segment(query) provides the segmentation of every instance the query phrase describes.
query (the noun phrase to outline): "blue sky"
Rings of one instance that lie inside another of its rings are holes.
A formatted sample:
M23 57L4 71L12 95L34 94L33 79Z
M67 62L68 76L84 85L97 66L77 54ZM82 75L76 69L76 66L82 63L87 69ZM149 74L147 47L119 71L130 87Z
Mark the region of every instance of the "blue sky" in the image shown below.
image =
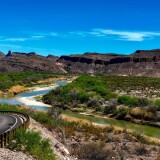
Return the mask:
M122 53L126 54L131 53L138 49L149 49L160 48L160 8L159 10L160 0L0 0L0 50L6 53L9 49L13 51L29 52L33 51L39 54L44 55L52 54L57 55L63 55L88 52L115 53Z

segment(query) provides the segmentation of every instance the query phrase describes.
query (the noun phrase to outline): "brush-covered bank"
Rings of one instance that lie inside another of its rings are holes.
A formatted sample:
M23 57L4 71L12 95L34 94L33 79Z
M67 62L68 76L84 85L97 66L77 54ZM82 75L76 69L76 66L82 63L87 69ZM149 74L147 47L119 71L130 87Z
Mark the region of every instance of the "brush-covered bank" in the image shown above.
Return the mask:
M0 73L0 95L2 96L7 94L8 95L15 95L22 92L29 90L30 88L31 87L39 85L48 84L48 85L58 80L63 80L72 79L73 77L72 75L66 74L51 73L35 72L13 72L9 73Z
M85 75L78 78L74 81L66 86L59 87L54 90L50 91L48 94L44 95L42 99L45 103L53 105L59 105L60 108L64 109L68 109L72 111L79 112L84 112L92 115L97 114L122 120L130 121L135 123L155 126L159 127L160 113L160 101L159 97L160 93L160 78L142 77L137 77L115 76L107 76L99 75L93 76Z

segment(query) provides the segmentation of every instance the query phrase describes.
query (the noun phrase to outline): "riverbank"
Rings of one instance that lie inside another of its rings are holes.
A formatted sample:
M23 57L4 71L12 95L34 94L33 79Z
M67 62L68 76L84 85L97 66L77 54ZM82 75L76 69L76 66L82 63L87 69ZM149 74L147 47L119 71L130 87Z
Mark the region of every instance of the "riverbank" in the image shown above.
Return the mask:
M80 114L94 117L98 117L108 119L108 118L112 119L121 120L128 122L130 122L141 125L153 126L154 127L160 128L160 123L158 122L144 121L146 120L140 119L136 119L132 117L131 116L125 119L124 118L122 119L121 117L121 119L117 117L114 117L113 114L105 114L101 112L97 112L91 109L90 110L88 109L83 110L85 109L74 108L76 109L71 109L72 112Z
M85 125L87 124L88 125L92 125L96 126L100 128L110 127L114 130L119 132L123 132L127 133L132 134L135 136L136 132L135 130L124 128L126 127L120 127L114 126L110 124L101 124L95 123L89 120L85 119L81 119L74 117L69 116L65 114L62 114L61 117L63 119L70 122L78 122ZM158 138L148 136L144 135L142 134L144 133L138 133L139 131L138 132L137 130L137 134L141 134L139 135L143 137L141 138L144 138L145 141L149 143L154 143L160 145L160 139ZM88 114L86 113L82 113L82 115L87 115L88 117ZM100 116L99 116L93 115L96 117L103 118ZM106 117L102 117L106 119L109 119ZM138 138L137 141L139 141Z

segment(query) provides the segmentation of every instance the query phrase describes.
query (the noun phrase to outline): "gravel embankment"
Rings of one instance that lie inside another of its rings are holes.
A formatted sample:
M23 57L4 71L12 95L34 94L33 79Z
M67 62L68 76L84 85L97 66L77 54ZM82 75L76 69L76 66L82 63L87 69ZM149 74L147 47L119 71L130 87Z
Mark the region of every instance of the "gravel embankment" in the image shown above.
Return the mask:
M4 148L0 148L0 160L36 160L30 156L23 153L22 152L12 151L8 149Z

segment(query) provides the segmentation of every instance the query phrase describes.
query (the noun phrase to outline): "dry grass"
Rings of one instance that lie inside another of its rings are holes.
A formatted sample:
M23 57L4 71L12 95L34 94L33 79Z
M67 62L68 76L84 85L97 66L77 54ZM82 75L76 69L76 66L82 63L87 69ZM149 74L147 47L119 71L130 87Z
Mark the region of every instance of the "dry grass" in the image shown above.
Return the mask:
M16 85L12 87L8 90L9 95L10 94L16 94L26 91L28 91L28 88L24 86L20 85Z

